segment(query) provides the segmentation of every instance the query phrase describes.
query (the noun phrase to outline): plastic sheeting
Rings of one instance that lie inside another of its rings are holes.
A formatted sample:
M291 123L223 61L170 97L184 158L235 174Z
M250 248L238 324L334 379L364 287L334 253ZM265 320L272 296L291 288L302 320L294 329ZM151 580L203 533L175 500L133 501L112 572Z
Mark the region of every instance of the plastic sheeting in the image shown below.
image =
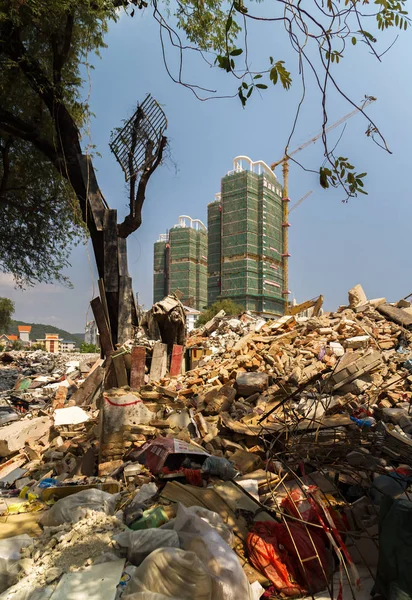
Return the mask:
M56 526L69 522L77 522L86 516L88 510L104 512L108 515L113 515L114 513L117 496L97 489L88 489L59 500L51 509L44 514L40 522L44 526Z
M122 547L127 548L127 556L129 561L134 565L139 566L148 555L155 550L164 547L170 547L179 548L179 539L178 534L174 531L167 531L160 529L152 529L135 531L129 530L122 532L114 537L115 541Z

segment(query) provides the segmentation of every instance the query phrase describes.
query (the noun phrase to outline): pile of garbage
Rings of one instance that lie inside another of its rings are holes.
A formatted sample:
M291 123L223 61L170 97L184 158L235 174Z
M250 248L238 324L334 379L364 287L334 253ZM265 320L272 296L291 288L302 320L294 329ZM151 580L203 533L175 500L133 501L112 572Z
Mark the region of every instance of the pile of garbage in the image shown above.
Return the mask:
M187 338L185 363L179 344L173 345L167 364L167 350L159 340L149 347L125 343L106 359L73 366L77 375L62 374L51 397L40 406L30 402L18 419L0 428L0 517L9 528L8 536L0 534L0 582L6 599L30 599L35 592L69 596L78 585L92 598L97 579L104 581L105 597L128 600L221 600L308 596L319 593L355 598L360 588L387 596L395 586L410 594L412 587L406 561L412 505L408 499L412 481L412 305L405 300L391 305L383 298L368 301L360 285L349 291L349 304L314 318L290 314L269 322L246 313L235 318L220 314ZM29 377L28 393L41 389L40 398L47 399L46 385L29 389L38 382L38 374L22 372L14 393L24 394L21 381Z

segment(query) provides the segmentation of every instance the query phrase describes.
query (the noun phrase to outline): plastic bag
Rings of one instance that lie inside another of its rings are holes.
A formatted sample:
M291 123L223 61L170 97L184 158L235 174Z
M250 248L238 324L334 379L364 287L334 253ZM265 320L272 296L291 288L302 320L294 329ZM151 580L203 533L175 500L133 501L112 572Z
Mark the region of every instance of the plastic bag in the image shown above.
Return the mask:
M126 524L129 525L130 524L142 516L144 511L148 504L148 502L151 498L157 494L158 489L155 483L152 482L147 484L143 484L124 511L124 519Z
M160 548L149 555L136 570L126 589L126 594L121 600L152 600L154 594L159 594L170 600L215 600L212 594L212 583L211 578L206 568L194 553L185 551L178 548ZM148 595L151 591L152 597Z
M289 492L289 495L282 500L281 507L290 515L307 522L318 523L318 518L315 511L304 492L299 488L295 488ZM308 486L308 493L319 489L315 486Z
M86 516L88 510L104 512L108 515L114 515L117 496L97 489L87 489L57 501L55 505L48 511L43 516L39 522L44 526L56 526L68 522L77 522Z
M316 593L326 588L330 570L329 566L331 559L321 535L312 529L309 534L304 526L293 523L285 524L268 521L264 522L255 522L253 531L248 534L247 541L248 554L252 565L266 576L273 583L277 590L287 596L294 596L298 594ZM315 554L319 555L319 561Z
M238 472L230 462L226 459L222 457L209 456L204 462L201 468L202 473L208 473L218 477L225 481L234 479Z
M181 547L185 550L195 553L207 569L212 578L213 600L237 600L241 598L246 600L252 597L250 586L237 556L216 530L211 527L208 523L197 515L192 513L181 504L179 504L174 527L179 536Z
M173 597L151 592L139 592L130 595L124 596L121 600L181 600L181 598Z
M135 531L130 530L122 532L113 538L121 546L127 549L127 559L134 565L139 566L150 553L159 548L166 547L170 547L179 548L179 539L178 534L174 531L166 531L158 529L149 529L145 530Z
M220 515L203 507L197 506L192 506L184 509L189 513L197 516L200 518L216 531L220 536L229 546L233 547L234 539L233 533L229 527L224 523Z

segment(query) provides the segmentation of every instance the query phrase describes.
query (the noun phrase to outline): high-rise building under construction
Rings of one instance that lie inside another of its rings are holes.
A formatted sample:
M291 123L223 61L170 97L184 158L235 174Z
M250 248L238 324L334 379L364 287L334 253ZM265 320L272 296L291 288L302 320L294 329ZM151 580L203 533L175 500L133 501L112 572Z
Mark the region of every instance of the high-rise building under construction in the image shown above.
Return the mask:
M158 240L154 245L154 282L153 301L157 302L170 293L180 291L182 304L202 311L207 304L207 229L201 221L187 216L180 216L177 223L168 233L160 235Z
M253 162L247 156L239 156L234 159L233 168L221 181L221 193L216 195L216 200L208 205L208 305L220 299L231 299L254 313L267 317L283 315L288 291L284 289L282 262L283 229L289 224L282 225L282 188L276 177L267 164L262 161Z

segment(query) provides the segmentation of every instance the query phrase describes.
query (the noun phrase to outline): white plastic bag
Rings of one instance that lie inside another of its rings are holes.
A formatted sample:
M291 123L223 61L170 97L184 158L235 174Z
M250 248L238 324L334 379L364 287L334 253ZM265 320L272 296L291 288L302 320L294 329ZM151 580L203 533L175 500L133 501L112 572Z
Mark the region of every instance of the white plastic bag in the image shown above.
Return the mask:
M151 600L149 593L162 595L169 600L215 600L212 591L212 581L207 569L193 552L187 552L177 548L160 548L149 555L136 570L127 587L127 593L121 600Z
M48 511L43 516L40 521L41 525L50 527L72 522L77 522L86 516L87 510L91 510L103 512L110 516L114 514L117 496L97 489L87 489L57 501L55 505Z
M114 540L121 546L127 549L127 559L134 565L139 566L150 553L159 548L166 547L170 547L179 548L179 539L178 534L174 531L166 531L154 528L144 530L139 530L135 531L131 530L124 531L114 537Z
M252 594L249 583L236 555L230 547L212 527L198 516L192 513L181 504L179 504L174 527L179 536L181 548L194 553L207 569L211 577L213 592L212 596L214 600L251 600Z
M212 527L229 546L233 547L234 542L234 538L233 533L229 527L223 521L221 517L218 513L211 511L203 507L197 506L192 506L184 509L191 514L196 515L205 522Z
M165 595L146 591L147 592L138 592L130 595L124 596L122 600L181 600L181 598L166 596Z

